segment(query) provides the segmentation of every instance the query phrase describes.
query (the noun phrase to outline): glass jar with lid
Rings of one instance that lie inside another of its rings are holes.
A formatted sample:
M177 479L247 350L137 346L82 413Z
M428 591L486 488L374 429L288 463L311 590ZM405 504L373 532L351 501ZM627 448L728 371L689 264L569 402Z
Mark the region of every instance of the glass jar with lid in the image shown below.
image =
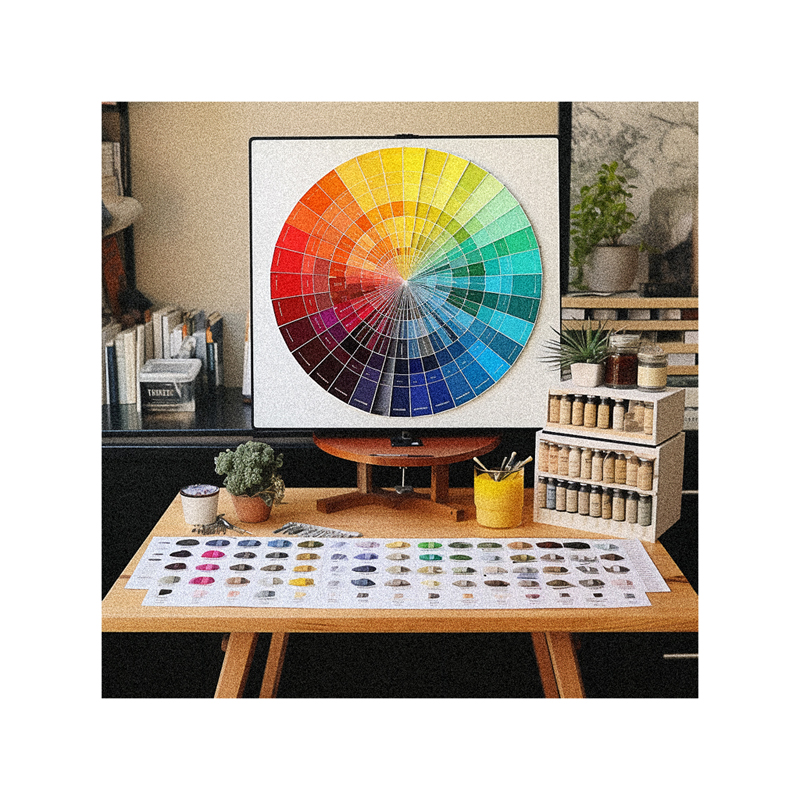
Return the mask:
M571 482L567 484L566 495L566 511L569 513L578 513L578 482Z
M598 397L589 394L586 399L584 410L583 426L589 428L594 428L597 424Z
M623 389L632 389L637 387L637 356L640 338L638 335L624 334L611 335L609 351L606 361L605 384L612 388Z
M667 354L659 347L651 345L640 349L637 356L637 379L638 389L644 391L663 391L667 384Z

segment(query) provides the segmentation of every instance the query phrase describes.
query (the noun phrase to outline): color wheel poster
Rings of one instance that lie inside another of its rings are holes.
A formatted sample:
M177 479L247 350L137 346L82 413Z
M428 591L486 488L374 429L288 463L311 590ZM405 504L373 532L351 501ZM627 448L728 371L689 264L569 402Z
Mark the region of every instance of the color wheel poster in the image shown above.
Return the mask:
M253 418L255 427L371 428L438 428L532 427L544 425L547 385L558 377L541 362L541 345L559 318L559 221L558 142L555 137L255 139L251 140Z

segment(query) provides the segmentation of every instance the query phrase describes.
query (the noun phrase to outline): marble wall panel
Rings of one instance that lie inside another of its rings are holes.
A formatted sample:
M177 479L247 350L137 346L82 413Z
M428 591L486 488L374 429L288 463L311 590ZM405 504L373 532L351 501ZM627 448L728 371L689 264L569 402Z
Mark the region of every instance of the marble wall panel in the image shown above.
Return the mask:
M580 187L591 182L600 164L616 160L620 165L620 171L636 186L630 207L639 218L624 241L633 244L643 241L664 253L684 242L691 236L697 208L698 186L698 102L573 102L572 113L571 207L578 201ZM647 281L648 259L642 255L639 280Z

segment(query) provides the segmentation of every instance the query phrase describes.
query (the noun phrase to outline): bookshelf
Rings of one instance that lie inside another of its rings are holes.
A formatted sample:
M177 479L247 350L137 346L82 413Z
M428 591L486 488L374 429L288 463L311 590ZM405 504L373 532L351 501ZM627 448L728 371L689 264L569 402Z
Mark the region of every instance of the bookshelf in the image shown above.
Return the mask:
M130 140L127 103L110 101L101 103L102 143L109 145L116 145L115 167L122 195L130 195L131 188ZM133 228L129 226L115 235L119 240L125 271L127 285L134 289L136 285ZM104 147L103 192L104 196L107 190L106 163L106 153Z

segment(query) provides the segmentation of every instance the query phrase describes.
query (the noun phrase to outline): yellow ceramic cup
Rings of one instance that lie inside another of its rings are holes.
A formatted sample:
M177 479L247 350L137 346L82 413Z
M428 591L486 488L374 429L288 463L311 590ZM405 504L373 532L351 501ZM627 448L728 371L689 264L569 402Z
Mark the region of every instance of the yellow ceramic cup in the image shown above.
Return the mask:
M519 526L522 522L524 495L524 468L498 481L494 480L491 473L474 471L474 500L476 508L476 520L480 526L492 528L510 528Z

